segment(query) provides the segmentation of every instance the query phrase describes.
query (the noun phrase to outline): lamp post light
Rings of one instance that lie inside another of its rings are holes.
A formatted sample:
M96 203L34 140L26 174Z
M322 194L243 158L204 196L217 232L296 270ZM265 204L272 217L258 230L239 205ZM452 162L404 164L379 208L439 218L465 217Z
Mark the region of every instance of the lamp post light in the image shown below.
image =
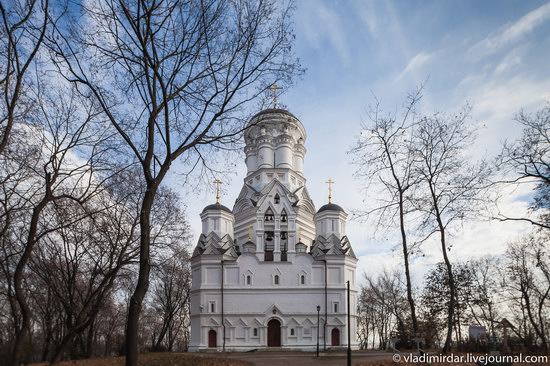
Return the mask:
M317 341L316 356L319 357L319 333L320 315L320 310L321 308L318 304L317 309L318 316L317 331Z

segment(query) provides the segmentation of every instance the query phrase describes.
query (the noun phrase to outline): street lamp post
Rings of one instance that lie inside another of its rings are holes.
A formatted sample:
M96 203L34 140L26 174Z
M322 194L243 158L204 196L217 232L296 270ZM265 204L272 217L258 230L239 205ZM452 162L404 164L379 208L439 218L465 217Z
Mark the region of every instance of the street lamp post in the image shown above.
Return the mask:
M348 279L347 284L347 339L348 343L347 354L347 366L352 366L351 351L351 327L350 306L350 282Z
M320 310L321 308L318 304L317 309L318 316L317 333L317 341L316 356L319 357L319 333L320 315Z

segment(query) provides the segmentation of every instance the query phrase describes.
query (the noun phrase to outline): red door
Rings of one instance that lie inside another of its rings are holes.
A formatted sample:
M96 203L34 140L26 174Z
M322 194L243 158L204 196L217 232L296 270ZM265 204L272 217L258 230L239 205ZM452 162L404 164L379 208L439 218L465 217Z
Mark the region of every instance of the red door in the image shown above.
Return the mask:
M216 348L217 346L217 332L214 330L210 330L208 333L208 347L211 348Z
M334 346L340 346L340 333L338 329L337 328L333 328L331 334L331 345Z
M281 326L279 321L275 319L273 319L268 322L268 335L267 346L270 347L281 347Z

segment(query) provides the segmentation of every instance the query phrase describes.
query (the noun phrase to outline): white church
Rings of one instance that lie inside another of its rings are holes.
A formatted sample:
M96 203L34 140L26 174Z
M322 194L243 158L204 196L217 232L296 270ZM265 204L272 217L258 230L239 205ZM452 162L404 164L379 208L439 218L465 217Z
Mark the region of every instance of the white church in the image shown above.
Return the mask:
M329 179L329 201L317 211L309 195L303 170L304 166L306 133L303 124L286 109L272 108L261 111L251 119L245 134L245 147L247 171L243 187L232 210L219 203L219 190L216 203L206 206L201 214L202 232L192 257L191 320L191 334L190 351L216 350L241 351L278 347L289 349L315 351L319 341L320 350L348 346L348 326L351 334L350 344L353 349L358 348L356 337L356 308L357 300L356 269L357 259L346 235L346 213L342 207L331 202L331 187ZM350 286L351 324L347 324L347 280Z

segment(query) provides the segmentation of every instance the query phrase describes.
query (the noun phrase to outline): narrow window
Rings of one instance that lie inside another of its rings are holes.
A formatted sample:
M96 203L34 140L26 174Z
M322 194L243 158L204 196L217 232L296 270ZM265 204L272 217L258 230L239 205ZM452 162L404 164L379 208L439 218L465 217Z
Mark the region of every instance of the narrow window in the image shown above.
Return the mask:
M280 276L276 275L274 277L274 283L275 285L279 285L279 277Z
M294 328L291 328L290 331L290 335L292 336L296 335L295 334Z
M275 204L279 204L280 202L280 197L277 193L274 197L274 202Z
M303 286L305 283L305 277L306 276L302 275L300 277L300 282Z
M334 303L334 312L337 313L338 311L338 303Z
M246 281L247 285L251 285L251 276L249 275L246 276Z
M258 330L259 329L255 328L253 330L253 336L256 337L258 336Z
M210 312L213 313L215 312L215 303L210 303Z

